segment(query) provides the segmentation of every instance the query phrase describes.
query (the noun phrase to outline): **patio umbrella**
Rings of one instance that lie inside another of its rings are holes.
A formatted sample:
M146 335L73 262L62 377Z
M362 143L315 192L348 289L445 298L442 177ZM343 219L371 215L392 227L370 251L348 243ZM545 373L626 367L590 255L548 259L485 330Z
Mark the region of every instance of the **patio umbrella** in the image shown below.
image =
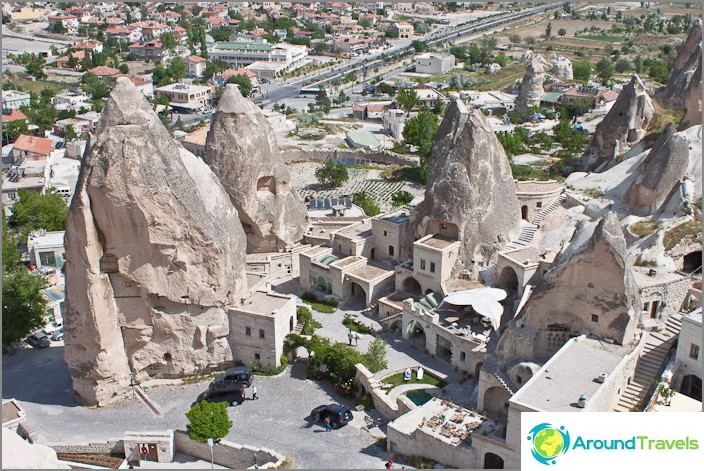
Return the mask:
M503 313L503 307L499 302L507 297L506 293L503 289L486 287L477 289L460 291L450 294L444 298L442 302L459 306L470 306L480 315L490 320L494 330L498 330L501 317Z

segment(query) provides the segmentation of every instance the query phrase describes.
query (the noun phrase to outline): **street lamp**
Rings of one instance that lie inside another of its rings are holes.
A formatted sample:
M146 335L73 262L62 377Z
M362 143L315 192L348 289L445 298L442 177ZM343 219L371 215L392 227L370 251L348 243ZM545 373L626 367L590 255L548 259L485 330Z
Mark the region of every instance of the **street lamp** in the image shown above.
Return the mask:
M213 445L214 443L212 438L208 438L207 441L208 446L210 447L211 457L211 469L215 468L214 467L213 450Z

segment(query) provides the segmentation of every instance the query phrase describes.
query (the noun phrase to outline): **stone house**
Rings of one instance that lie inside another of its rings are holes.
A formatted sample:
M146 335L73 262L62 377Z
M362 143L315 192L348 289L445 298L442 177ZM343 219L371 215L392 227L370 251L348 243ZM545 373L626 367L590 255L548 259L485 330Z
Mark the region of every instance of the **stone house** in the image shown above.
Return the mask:
M28 237L27 248L29 255L30 263L38 268L47 268L60 269L63 267L65 255L64 240L65 231L58 231L48 232L44 230L31 232Z
M13 149L12 154L15 159L22 158L31 161L36 161L45 160L51 156L55 151L53 143L50 139L21 134L13 144Z
M564 186L558 182L553 180L540 181L538 180L531 180L527 181L516 181L516 195L519 201L521 208L521 218L527 221L532 222L537 215L558 199L564 190Z
M412 39L414 35L414 26L409 23L404 21L400 21L402 22L397 23L397 27L399 34L399 39Z
M414 59L415 67L416 67L415 72L436 75L445 74L450 72L454 69L455 63L455 58L452 54L436 53L425 53L416 56Z
M204 58L196 55L191 55L185 59L187 70L186 75L190 77L200 77L203 75L207 61L208 60Z
M18 109L24 106L30 106L31 97L29 93L19 91L15 90L2 90L2 110L11 109Z
M702 380L703 376L702 361L702 311L701 307L694 311L683 315L682 321L682 325L678 340L675 361L673 378L671 382L672 387L679 392L700 401L702 397Z

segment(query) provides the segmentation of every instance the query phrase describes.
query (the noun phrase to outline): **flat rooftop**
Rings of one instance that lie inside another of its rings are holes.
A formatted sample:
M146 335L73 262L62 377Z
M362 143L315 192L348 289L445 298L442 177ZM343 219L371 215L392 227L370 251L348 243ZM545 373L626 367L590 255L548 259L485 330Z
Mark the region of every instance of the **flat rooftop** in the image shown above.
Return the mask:
M429 238L424 240L422 239L414 243L421 245L427 246L441 250L446 248L452 244L459 242L450 238L436 234Z
M379 299L382 300L399 308L403 309L403 301L410 298L416 300L418 296L415 296L409 293L401 291L396 291L386 296Z
M290 302L291 298L287 296L256 291L246 298L240 309L250 312L254 312L259 314L270 315L275 314L280 309Z
M555 180L535 181L530 180L528 181L516 181L516 194L538 194L549 193L562 190L565 186Z
M555 259L555 254L551 254L543 258L540 252L532 248L521 248L519 249L507 252L502 252L501 255L512 260L521 265L524 265L532 263L538 263L541 261L551 262Z
M486 287L484 284L478 281L471 280L460 278L456 278L448 280L444 283L444 287L447 293L448 294L460 291Z
M578 337L571 340L564 346L512 397L511 401L519 403L538 411L553 412L578 412L589 409L589 401L603 385L594 380L603 373L611 374L617 365L632 351L632 347L609 344L600 340ZM581 394L587 395L587 409L582 409L576 405Z
M366 238L372 235L371 231L372 225L371 219L366 219L347 227L337 232L342 236L350 238Z
M406 209L402 209L395 211L391 212L381 215L375 217L374 219L390 222L396 224L402 224L408 222L410 219L410 212Z
M348 274L356 277L363 280L368 281L374 280L381 277L393 275L395 272L390 270L386 270L369 264L365 264L351 269Z
M634 280L639 288L643 288L676 282L687 278L687 276L673 271L669 272L665 272L662 268L656 268L657 275L653 276L648 275L650 268L644 267L633 266L632 272L634 277Z
M683 317L701 325L702 323L702 308L699 308L691 312L684 314L683 313Z

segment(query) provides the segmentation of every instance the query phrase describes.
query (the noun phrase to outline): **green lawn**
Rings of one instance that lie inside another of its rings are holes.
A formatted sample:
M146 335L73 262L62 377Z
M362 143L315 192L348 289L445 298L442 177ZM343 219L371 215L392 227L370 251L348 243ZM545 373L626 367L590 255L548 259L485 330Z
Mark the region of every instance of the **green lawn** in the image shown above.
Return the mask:
M322 313L331 313L336 312L337 308L329 305L313 301L306 300L303 302L309 305L316 311Z
M40 92L42 89L47 88L51 89L56 92L70 88L73 84L43 80L31 81L19 74L3 74L3 80L11 84L13 89L18 88L26 92Z
M387 383L392 385L392 387L385 390L388 391L394 387L403 384L427 384L442 388L448 383L430 374L426 371L423 376L423 378L420 382L416 378L416 371L412 369L411 381L404 381L404 372L400 372L392 375L381 380L382 383Z

